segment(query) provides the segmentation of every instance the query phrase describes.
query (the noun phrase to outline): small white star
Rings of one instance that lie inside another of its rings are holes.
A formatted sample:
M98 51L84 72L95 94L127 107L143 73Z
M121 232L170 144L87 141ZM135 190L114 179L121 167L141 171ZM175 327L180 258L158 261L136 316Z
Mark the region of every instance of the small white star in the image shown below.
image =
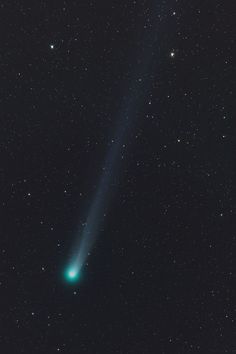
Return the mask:
M54 44L50 44L50 48L53 49L54 49Z
M173 51L170 52L170 57L173 58L175 57L175 52Z

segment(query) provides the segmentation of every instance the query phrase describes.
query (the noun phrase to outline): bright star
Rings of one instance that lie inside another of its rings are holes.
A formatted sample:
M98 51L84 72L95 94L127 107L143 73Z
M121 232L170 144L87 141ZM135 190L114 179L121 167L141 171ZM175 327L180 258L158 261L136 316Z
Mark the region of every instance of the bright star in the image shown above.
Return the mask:
M50 44L50 48L53 49L54 49L54 44Z

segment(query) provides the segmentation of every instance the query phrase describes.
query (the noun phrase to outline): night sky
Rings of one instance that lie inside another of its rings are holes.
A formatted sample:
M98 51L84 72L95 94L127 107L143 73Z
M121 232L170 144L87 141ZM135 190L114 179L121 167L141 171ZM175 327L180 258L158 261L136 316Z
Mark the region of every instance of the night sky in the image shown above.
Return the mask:
M236 221L235 154L236 150L235 127L235 68L233 58L236 34L235 21L235 1L206 0L202 1L179 0L24 1L11 0L0 3L0 192L0 354L64 353L69 354L141 354L236 353ZM77 281L70 282L63 276L74 254L78 253L86 224L95 239L87 254ZM96 209L96 224L90 222L90 208ZM99 203L95 199L99 190Z

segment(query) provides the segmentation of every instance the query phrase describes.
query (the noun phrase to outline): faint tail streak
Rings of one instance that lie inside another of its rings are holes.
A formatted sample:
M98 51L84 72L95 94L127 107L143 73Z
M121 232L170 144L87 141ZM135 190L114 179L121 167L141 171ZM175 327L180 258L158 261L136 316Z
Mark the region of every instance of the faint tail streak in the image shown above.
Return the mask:
M144 41L139 53L140 59L137 55L135 59L137 63L134 67L134 71L130 80L132 84L128 84L128 88L127 92L124 96L120 111L116 119L117 125L115 132L115 136L109 148L108 154L105 160L102 174L98 184L97 190L91 204L86 222L82 234L78 235L80 241L77 245L78 251L74 250L75 254L70 263L70 269L79 273L85 262L95 242L104 222L104 215L108 207L111 193L114 189L115 183L115 178L120 174L122 158L122 146L126 141L140 108L147 97L147 91L150 86L152 76L149 74L152 66L152 58L156 51L155 47L156 33L154 33Z

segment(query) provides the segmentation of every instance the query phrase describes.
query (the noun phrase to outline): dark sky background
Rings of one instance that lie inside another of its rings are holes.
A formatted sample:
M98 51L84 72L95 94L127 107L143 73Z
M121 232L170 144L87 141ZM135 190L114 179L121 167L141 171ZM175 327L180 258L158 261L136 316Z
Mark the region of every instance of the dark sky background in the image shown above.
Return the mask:
M11 1L1 1L0 11L0 221L0 353L5 354L31 353L102 354L141 354L236 353L236 267L235 121L235 70L233 54L235 47L235 1L189 1L185 0L133 1ZM116 178L110 191L112 195L96 244L87 260L78 283L68 284L63 278L63 271L68 264L79 226L85 222L102 173L103 164L110 150L116 127L122 124L125 108L130 109L127 137L120 151ZM139 98L128 106L136 93Z

